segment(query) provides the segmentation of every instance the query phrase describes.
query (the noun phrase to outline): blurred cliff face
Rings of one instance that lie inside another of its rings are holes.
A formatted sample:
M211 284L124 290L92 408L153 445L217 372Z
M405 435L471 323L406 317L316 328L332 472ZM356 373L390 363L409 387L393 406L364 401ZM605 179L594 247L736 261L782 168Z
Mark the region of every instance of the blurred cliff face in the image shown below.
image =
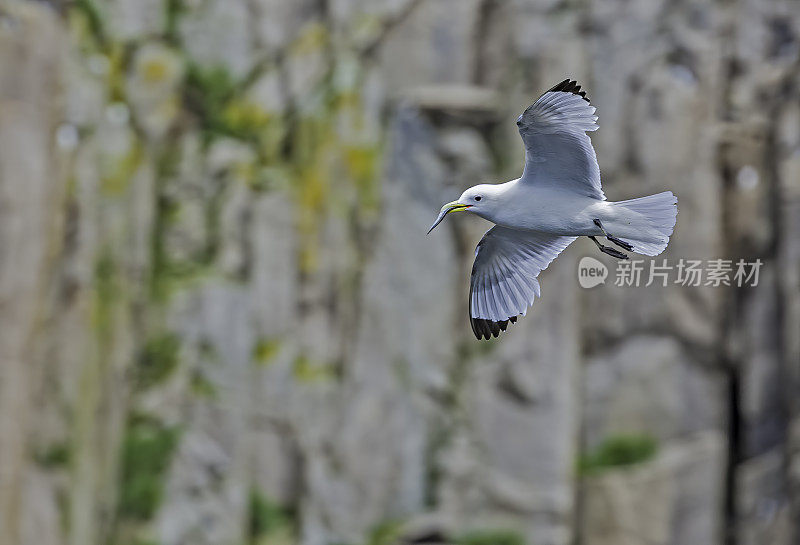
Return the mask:
M786 544L798 541L800 421L797 400L800 351L800 104L797 99L800 13L792 3L768 0L693 5L670 2L595 0L583 2L468 0L78 0L72 3L9 1L0 11L0 530L6 544L380 544L417 542L478 544ZM423 236L439 205L476 183L517 177L523 153L512 121L540 92L568 75L580 80L598 107L600 130L593 134L607 195L615 200L671 189L680 197L678 224L665 258L764 260L758 287L578 287L576 265L582 255L599 256L588 242L576 243L542 275L543 297L501 342L479 343L470 338L464 295L474 246L487 224L461 217L430 237Z

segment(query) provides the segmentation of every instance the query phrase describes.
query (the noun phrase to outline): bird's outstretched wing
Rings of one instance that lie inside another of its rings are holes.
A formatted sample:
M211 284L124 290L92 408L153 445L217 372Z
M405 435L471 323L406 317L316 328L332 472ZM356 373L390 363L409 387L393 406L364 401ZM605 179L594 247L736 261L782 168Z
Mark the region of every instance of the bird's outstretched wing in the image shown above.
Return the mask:
M605 200L601 186L599 166L589 137L585 132L597 130L595 110L577 82L566 79L546 92L518 118L517 124L526 149L526 161L523 175L521 179L524 183L555 187L593 198Z
M487 231L477 246L470 282L470 319L473 332L478 339L498 336L501 330L505 331L509 321L514 323L519 315L525 315L528 308L541 293L537 276L577 237L552 235L547 233L517 230L496 226Z

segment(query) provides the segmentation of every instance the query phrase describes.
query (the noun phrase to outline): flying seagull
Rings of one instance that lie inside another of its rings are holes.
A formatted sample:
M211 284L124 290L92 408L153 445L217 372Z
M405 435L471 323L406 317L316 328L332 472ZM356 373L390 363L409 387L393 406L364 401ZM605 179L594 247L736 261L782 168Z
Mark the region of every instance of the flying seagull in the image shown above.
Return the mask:
M602 237L623 250L651 256L659 255L667 246L676 221L678 199L669 191L636 199L614 202L607 201L602 190L598 162L587 132L598 129L595 109L577 81L566 79L547 91L516 120L525 148L525 166L521 177L501 184L482 184L467 189L458 199L443 206L428 234L451 212L464 211L473 213L494 223L477 245L470 283L469 311L472 330L478 339L496 337L521 316L540 294L538 276L577 236L588 236L600 251L619 259L628 259L628 255L614 247L601 244L596 237Z

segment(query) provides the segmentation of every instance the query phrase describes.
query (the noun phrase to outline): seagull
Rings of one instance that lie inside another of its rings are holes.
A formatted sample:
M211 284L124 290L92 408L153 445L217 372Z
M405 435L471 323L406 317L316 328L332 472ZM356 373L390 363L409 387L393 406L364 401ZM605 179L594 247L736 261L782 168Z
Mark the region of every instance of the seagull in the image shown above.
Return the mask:
M598 130L596 109L576 81L565 79L541 95L516 121L525 149L525 165L521 177L504 183L477 185L466 190L458 199L443 206L428 234L450 213L463 211L475 214L494 223L477 244L470 282L469 311L472 330L477 339L496 337L526 312L540 294L539 275L562 251L580 236L588 236L600 251L618 259L628 259L628 254L609 245L602 244L597 237L602 237L622 250L655 257L666 249L676 221L677 199L671 191L625 201L608 202L601 187L599 166L588 132Z

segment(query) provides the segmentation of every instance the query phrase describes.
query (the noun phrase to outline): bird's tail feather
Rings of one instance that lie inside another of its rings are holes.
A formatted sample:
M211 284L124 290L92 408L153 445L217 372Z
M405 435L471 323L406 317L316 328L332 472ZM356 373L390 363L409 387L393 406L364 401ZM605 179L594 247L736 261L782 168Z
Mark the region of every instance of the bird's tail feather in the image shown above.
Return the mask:
M650 256L658 255L666 249L668 243L676 222L677 210L677 197L670 191L639 198L612 203L616 206L623 207L634 214L635 222L631 222L631 227L635 228L637 234L623 237L632 244L634 252Z

